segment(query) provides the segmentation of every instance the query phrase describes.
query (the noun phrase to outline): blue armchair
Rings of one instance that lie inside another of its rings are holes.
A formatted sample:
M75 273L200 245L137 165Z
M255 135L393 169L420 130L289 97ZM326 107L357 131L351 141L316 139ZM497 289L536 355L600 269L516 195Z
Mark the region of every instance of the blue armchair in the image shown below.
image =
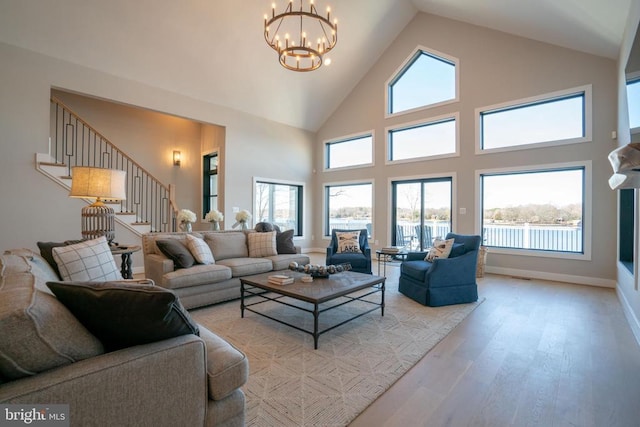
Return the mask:
M372 266L371 252L368 243L368 236L367 229L353 230L338 230L334 229L332 232L330 245L326 248L326 265L336 265L348 263L352 266L352 271L369 274L372 274L371 264ZM347 252L345 253L338 253L338 239L336 235L337 232L352 232L355 231L360 231L359 240L360 253Z
M448 232L446 239L454 238L454 245L448 258L442 259L435 259L431 262L425 261L426 252L410 252L400 267L399 292L424 305L431 306L439 306L473 302L478 299L476 276L476 270L481 237L476 235L462 235Z

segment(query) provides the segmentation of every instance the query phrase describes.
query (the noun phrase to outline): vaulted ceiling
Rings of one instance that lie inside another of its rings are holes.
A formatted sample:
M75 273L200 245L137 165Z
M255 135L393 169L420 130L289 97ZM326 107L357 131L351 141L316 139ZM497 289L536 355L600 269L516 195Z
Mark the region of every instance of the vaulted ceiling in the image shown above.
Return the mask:
M332 64L310 73L298 73L286 70L279 65L276 53L265 44L263 33L263 17L274 2L284 9L285 0L185 0L181 1L169 0L0 0L0 41L118 76L293 126L316 131L396 37L417 13L425 12L487 27L613 59L617 58L627 14L632 0L315 0L319 11L329 4L339 21L339 43L331 54Z

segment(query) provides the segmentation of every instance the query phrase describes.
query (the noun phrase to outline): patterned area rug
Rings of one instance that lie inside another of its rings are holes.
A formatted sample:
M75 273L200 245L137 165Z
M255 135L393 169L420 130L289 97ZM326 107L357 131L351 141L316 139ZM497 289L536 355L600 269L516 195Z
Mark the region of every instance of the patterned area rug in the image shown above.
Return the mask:
M247 414L246 421L248 426L345 426L386 390L464 319L479 303L432 308L423 306L397 292L397 284L392 284L385 292L385 314L382 318L379 309L321 335L318 349L314 350L312 336L245 310L245 318L240 318L240 300L190 311L195 320L241 349L249 357L250 371L249 381L243 388L247 398ZM255 307L261 311L308 329L313 330L313 315L282 305L269 302ZM354 302L320 315L321 329L372 306L363 302ZM380 293L366 297L379 302ZM289 299L288 303L303 304Z

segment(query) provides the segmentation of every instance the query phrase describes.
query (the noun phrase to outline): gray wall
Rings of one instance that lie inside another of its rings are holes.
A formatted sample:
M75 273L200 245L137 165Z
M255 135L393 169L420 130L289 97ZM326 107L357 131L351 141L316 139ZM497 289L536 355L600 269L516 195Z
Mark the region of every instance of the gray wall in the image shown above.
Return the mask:
M615 61L578 52L423 13L417 15L383 54L374 66L319 131L316 141L315 158L316 178L314 188L320 202L324 183L364 179L374 179L374 234L381 247L390 243L390 179L456 172L457 183L453 222L456 231L462 233L476 233L476 170L577 161L592 161L593 175L593 222L584 224L592 230L592 260L571 260L489 253L487 270L508 274L518 274L597 285L614 286L616 274L616 242L615 195L606 184L611 171L606 155L616 146L610 135L616 128L616 108L617 86ZM475 108L592 84L593 96L593 142L482 155L475 155ZM385 119L385 83L419 45L458 58L460 62L459 102ZM460 157L385 166L385 127L452 113L460 113ZM372 129L375 133L375 166L350 170L323 172L323 141ZM314 213L314 233L316 240L323 235L322 212L317 208ZM467 208L466 216L457 214L459 207Z
M35 154L47 152L49 133L49 98L53 87L115 102L174 115L205 123L213 123L224 127L224 152L226 168L223 189L226 219L233 219L232 207L252 210L252 176L311 183L313 135L308 132L261 119L236 111L221 107L124 79L5 44L0 43L0 197L0 245L3 250L22 247L37 250L36 241L58 241L79 236L80 226L79 214L84 202L67 197L62 189L35 169ZM154 154L139 153L139 162L153 170L168 174L169 179L182 187L193 185L194 179L182 177L200 173L200 162L190 141L185 166L178 171L167 165L167 159L162 159L159 164ZM179 201L185 207L200 206L199 191L181 189L191 192L190 196ZM305 225L309 227L312 212L311 197L307 197ZM142 266L142 256L134 256L134 268ZM210 151L216 144L203 144L202 151ZM305 236L298 244L309 246ZM145 163L145 158L153 160Z

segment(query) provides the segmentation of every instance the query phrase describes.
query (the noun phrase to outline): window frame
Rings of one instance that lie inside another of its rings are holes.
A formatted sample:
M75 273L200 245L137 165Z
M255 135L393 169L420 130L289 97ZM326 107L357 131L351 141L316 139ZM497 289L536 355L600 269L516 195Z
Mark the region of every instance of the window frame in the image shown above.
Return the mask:
M216 205L216 209L221 210L219 201L220 193L219 183L220 177L220 154L217 150L202 156L202 162L203 170L202 175L203 183L202 214L201 219L203 220L206 215L212 208L210 198L215 197L217 201ZM211 194L211 188L209 182L212 175L217 175L217 187L215 196ZM210 164L211 166L211 159L216 157L218 166L217 167L215 173L211 171Z
M384 117L386 119L438 107L460 101L460 60L455 57L433 49L426 47L422 45L418 45L412 52L391 75L385 82L384 91L385 95L384 110ZM455 94L454 98L447 100L414 108L392 113L391 108L392 99L391 92L391 85L400 78L410 67L417 58L423 54L451 63L455 69L455 85L454 90Z
M322 238L325 240L331 240L330 225L330 218L328 200L328 189L332 187L366 185L371 185L371 232L368 236L368 240L372 240L375 233L374 227L375 215L375 183L373 179L362 179L364 180L332 182L327 182L323 184L322 217L323 215L323 234Z
M375 165L375 132L372 128L372 130L357 133L336 138L328 139L323 142L323 172L371 167ZM371 137L371 157L372 161L369 163L365 163L331 168L329 167L330 155L329 150L331 145L350 142L351 141L367 138L367 137Z
M571 144L592 142L592 84L582 86L539 95L481 107L475 108L475 134L476 146L475 155L524 150L558 146ZM571 98L581 94L584 98L583 107L583 136L575 138L548 141L503 147L493 148L483 148L482 115L486 113L493 113L503 111L507 111L524 107L538 105Z
M591 261L592 247L592 197L593 192L592 179L592 160L585 161L567 162L562 163L530 165L526 166L476 170L475 188L476 222L475 226L477 235L482 236L483 200L482 175L504 175L522 173L548 172L584 168L583 205L584 210L582 219L583 229L583 253L554 251L532 249L491 247L491 253L524 256Z
M385 165L406 163L456 157L460 157L460 115L458 111L453 113L446 114L391 126L385 127L386 142L385 147ZM452 120L455 122L455 151L452 153L448 153L429 156L424 156L405 159L391 160L392 148L391 136L393 132L443 123Z
M630 73L626 75L625 89L625 93L627 97L626 104L627 102L627 115L629 115L629 106L628 91L627 86L630 84L636 84L634 83L640 84L640 71ZM629 122L628 123L631 135L640 134L640 126L635 127L631 127L631 121L629 116L628 118Z
M267 178L259 177L253 177L252 193L252 202L253 210L255 210L257 195L256 187L258 183L296 187L298 190L298 195L297 208L298 210L297 215L298 230L294 230L294 239L300 238L304 238L304 204L306 189L304 182L290 181ZM255 221L258 221L257 212L253 212L256 216Z

